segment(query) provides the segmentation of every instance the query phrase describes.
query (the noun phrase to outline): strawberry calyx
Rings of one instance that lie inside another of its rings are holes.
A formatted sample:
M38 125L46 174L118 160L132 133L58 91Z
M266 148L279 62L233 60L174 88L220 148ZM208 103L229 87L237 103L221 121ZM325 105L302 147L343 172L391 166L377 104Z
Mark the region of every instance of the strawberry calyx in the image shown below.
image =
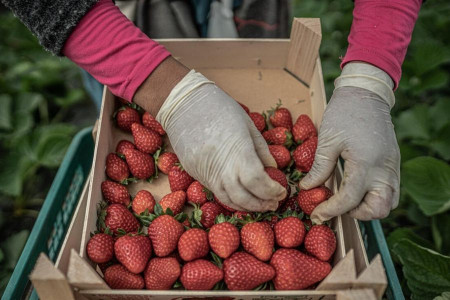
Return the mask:
M275 108L273 107L271 107L271 109L267 111L268 116L269 118L273 116L274 114L282 105L281 99L277 99L279 100L275 106Z
M223 263L221 258L216 254L212 251L211 250L210 254L213 260L212 263L214 264L221 269L222 269L222 267Z
M287 130L285 131L286 139L283 145L287 147L288 148L290 148L293 144L293 138L291 133Z
M173 211L169 208L168 208L164 211L160 204L156 203L154 207L154 213L149 213L148 209L145 210L145 211L138 215L134 214L137 219L145 226L149 226L151 222L157 218L158 217L164 215L168 215L172 216L178 221L181 223L186 219L187 215L183 212L178 214L174 216Z
M299 213L295 211L293 211L289 208L280 215L277 216L281 219L289 217L294 217L299 219L302 220L304 216L303 212Z

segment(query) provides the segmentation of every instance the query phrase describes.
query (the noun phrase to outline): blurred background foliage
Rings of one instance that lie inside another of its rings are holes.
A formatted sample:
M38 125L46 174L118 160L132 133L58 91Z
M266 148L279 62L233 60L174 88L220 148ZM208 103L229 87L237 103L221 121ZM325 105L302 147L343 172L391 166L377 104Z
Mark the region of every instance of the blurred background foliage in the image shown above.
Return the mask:
M450 290L450 88L449 84L450 54L448 29L450 25L450 3L446 0L432 0L423 5L403 67L403 76L396 94L396 105L392 111L393 118L402 156L401 200L399 206L382 223L406 298L432 299ZM83 89L78 69L66 59L54 57L44 51L25 27L8 12L0 12L0 294L7 283L58 167L74 134L81 128L92 124L96 116L95 106L90 102ZM314 0L292 0L294 17L321 17L323 36L320 51L327 95L331 97L334 79L340 74L339 57L344 56L352 18L353 2L348 0L320 1Z

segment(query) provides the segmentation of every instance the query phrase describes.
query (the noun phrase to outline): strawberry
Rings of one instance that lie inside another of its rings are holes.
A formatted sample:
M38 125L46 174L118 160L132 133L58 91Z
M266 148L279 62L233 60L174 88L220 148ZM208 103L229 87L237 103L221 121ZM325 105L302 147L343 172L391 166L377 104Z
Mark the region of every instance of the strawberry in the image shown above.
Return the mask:
M160 135L156 132L150 129L149 129L138 123L133 123L131 129L132 127L132 133L134 140L136 148L144 153L151 154L155 153L158 149L162 147L163 141Z
M100 264L110 261L114 255L114 240L112 236L108 234L104 233L97 233L91 237L87 244L86 251L88 256L92 262Z
M101 185L101 189L103 196L108 203L112 204L114 203L123 204L127 206L130 202L130 195L126 187L118 183L112 181L106 180L104 181L103 181Z
M269 111L269 119L271 123L274 127L283 127L289 129L287 130L291 130L293 126L292 118L291 114L287 108L281 107L281 101L280 101L275 108Z
M144 273L145 285L146 289L151 290L167 290L171 289L173 285L180 275L181 271L180 266L176 258L172 257L165 257L163 258L155 258L151 259Z
M307 255L295 249L290 249L280 248L273 255L270 263L274 268L276 272L276 276L273 280L276 290L299 290L304 289L320 281L326 277L331 270L331 266L326 262L321 261L313 257Z
M142 124L146 127L156 132L160 135L162 136L166 134L166 133L159 122L149 113L147 112L145 112L142 117Z
M288 210L291 210L292 212L301 213L301 211L302 211L297 202L297 195L295 195L293 196L288 198L288 199L284 204L279 211L282 213L283 213Z
M106 169L105 171L108 177L115 181L120 182L126 182L126 181L130 174L130 172L127 165L120 157L113 153L109 153L106 159Z
M279 169L283 169L288 166L291 160L291 156L289 150L285 147L282 145L268 145L270 153L271 153L277 164L277 168Z
M317 146L318 141L317 137L311 137L303 143L296 148L292 155L296 165L297 169L302 172L309 172L313 164L315 154Z
M152 221L148 229L148 233L151 240L153 246L154 252L157 256L162 257L166 256L175 250L179 239L184 232L184 228L182 224L176 220L173 216L167 215L161 215Z
M138 274L144 271L150 258L152 249L150 240L147 236L139 235L124 235L117 239L114 245L114 252L117 260L131 272L135 274Z
M116 147L116 151L115 152L120 155L123 155L123 151L126 149L136 149L133 143L129 141L125 140L121 140L117 145Z
M202 229L197 228L193 228L183 233L178 241L178 251L181 258L185 261L191 261L205 256L209 253L208 234Z
M153 213L156 202L153 196L149 191L145 190L140 190L136 195L133 200L132 203L132 209L135 213L139 215L147 210L148 210L149 213Z
M226 259L237 250L240 244L240 239L239 232L236 226L230 223L225 221L223 215L218 218L221 222L212 226L208 233L208 238L212 251L222 258Z
M310 254L323 261L327 261L331 258L334 253L336 249L336 238L334 233L328 226L324 225L314 225L308 232L305 238L305 248Z
M269 144L282 145L287 146L285 147L290 147L292 143L292 136L288 129L284 127L277 127L266 131L262 134L264 138Z
M305 226L305 227L308 231L313 225L311 219L307 219L303 220L303 222Z
M235 252L232 256L225 260L223 265L224 275L224 280L229 290L251 290L263 283L271 280L275 275L275 269L268 264L262 262L253 256L245 252Z
M175 153L169 152L165 152L160 155L156 158L158 168L161 172L167 175L168 175L173 166L177 163L179 163L179 161Z
M116 122L118 127L123 130L129 132L131 132L131 127L133 123L140 123L140 117L138 112L134 109L130 107L128 107L122 106L117 112L116 110L115 116Z
M238 103L244 110L248 115L250 112L249 108L245 105L239 102Z
M96 265L100 268L100 269L103 275L104 275L106 271L109 267L113 265L118 264L117 260L113 259L112 259L109 261L104 263L100 263Z
M204 228L209 228L213 226L215 222L215 218L222 213L223 213L223 208L216 203L214 202L207 202L201 206L199 211L201 212L201 218L200 222Z
M124 205L120 204L111 204L101 213L100 220L101 227L104 228L108 227L116 235L119 233L118 230L121 229L125 231L126 233L139 231L138 230L140 226L138 221L128 209Z
M113 289L144 289L144 281L141 275L136 274L129 272L123 265L118 264L108 267L104 273L104 278L109 287Z
M301 190L297 197L297 202L298 204L305 214L310 215L317 206L331 197L333 194L330 189L324 186L320 186L309 190Z
M231 215L235 218L243 220L247 217L253 218L253 214L249 212L245 211L237 211L235 212Z
M226 215L230 215L234 212L236 212L236 210L228 206L223 203L215 196L214 197L214 201L218 204L223 208L222 213L224 213Z
M169 182L171 191L173 192L181 190L186 191L190 185L194 180L180 165L176 165L174 166L173 166L168 175Z
M263 132L266 127L265 119L264 118L262 114L256 112L253 112L249 113L249 116L252 120L258 130L258 131Z
M151 177L155 173L155 169L154 160L151 156L142 152L138 150L130 149L125 149L124 154L129 168L133 176L140 179L146 179Z
M271 258L274 245L274 234L269 224L262 222L252 222L244 225L241 230L241 242L245 250L256 257L262 261L267 261Z
M298 117L292 129L292 133L294 138L294 141L298 143L303 142L310 138L310 137L317 136L317 131L312 121L309 117L308 115L303 114Z
M293 248L297 247L301 245L304 239L306 231L305 227L302 221L296 216L289 216L282 219L277 222L274 227L274 230L276 242L280 247L287 248Z
M285 188L287 189L286 198L278 202L278 208L280 208L285 202L289 196L290 192L290 190L288 182L285 174L280 170L276 168L272 167L267 167L263 170L268 174L270 178L276 181Z
M186 193L188 201L194 204L202 205L208 201L208 194L210 198L211 192L204 187L199 181L194 181L188 188Z
M269 225L273 229L276 223L278 222L279 218L277 215L274 215L270 216L270 218L268 218L264 221L263 222Z
M180 213L181 213L184 207L184 205L186 201L186 193L183 191L176 191L164 196L160 201L159 203L163 209L163 211L166 211L166 209L170 208L175 216L176 215Z
M180 280L184 287L188 290L211 290L215 285L215 284L223 279L223 271L218 267L209 261L202 259L198 259L187 263L183 266L181 273Z

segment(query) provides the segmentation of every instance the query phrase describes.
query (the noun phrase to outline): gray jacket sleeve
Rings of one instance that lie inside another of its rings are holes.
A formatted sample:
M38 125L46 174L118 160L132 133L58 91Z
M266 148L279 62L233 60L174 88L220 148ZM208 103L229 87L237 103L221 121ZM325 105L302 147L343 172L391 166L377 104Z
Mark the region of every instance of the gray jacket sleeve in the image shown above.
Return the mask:
M41 45L47 50L56 55L62 56L62 50L67 39L80 20L98 0L1 0L5 6L9 8L26 26L38 39Z

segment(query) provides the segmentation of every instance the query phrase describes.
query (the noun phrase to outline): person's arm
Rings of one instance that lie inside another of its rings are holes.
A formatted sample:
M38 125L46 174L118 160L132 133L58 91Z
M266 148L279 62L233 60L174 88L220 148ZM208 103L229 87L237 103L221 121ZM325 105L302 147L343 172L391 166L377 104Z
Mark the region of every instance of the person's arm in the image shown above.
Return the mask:
M319 223L349 211L350 216L363 220L383 218L398 205L400 176L400 154L390 114L390 110L395 103L394 90L398 85L401 75L401 68L420 8L422 0L355 0L354 15L347 52L342 62L343 72L336 80L333 95L325 112L319 134L319 141L314 163L308 175L299 183L303 189L310 189L324 183L334 170L339 155L345 160L343 179L338 193L318 206L311 215L313 221Z
M237 210L263 211L276 209L279 201L285 198L286 190L264 172L264 167L277 165L269 151L267 144L249 117L237 102L201 74L187 68L170 56L166 49L146 36L114 6L111 0L101 0L92 6L85 4L81 12L75 11L72 16L65 3L37 0L32 7L22 8L29 3L23 1L7 1L8 6L28 25L39 19L41 26L35 27L29 26L43 45L56 54L63 54L87 71L100 82L108 86L112 93L129 101L133 101L154 115L164 128L179 159L186 171L213 192L222 203ZM49 29L41 17L32 17L37 13L41 13L50 18L54 13L59 22L50 22L50 29L56 30L54 34L47 34ZM50 35L58 42L56 47L49 41ZM74 1L70 1L74 10L78 9ZM64 17L70 21L64 23Z

